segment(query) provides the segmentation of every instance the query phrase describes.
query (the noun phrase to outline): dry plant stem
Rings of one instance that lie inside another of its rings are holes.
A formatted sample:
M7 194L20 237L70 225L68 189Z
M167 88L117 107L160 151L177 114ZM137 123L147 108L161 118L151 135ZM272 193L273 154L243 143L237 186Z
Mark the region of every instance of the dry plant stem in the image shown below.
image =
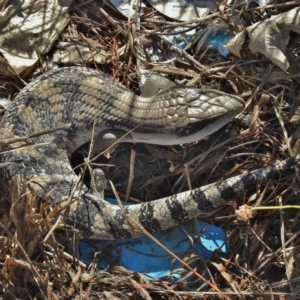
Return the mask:
M39 288L40 291L44 298L47 299L47 298L45 295L41 286L42 283L43 287L47 286L46 285L44 278L39 274L34 266L31 262L31 261L26 252L22 246L16 238L8 231L4 225L0 222L0 226L6 233L18 246L21 251L21 252L27 261L27 262L30 266L30 270L32 271L32 275L35 282ZM7 268L6 261L4 266Z
M271 253L276 256L277 259L281 258L280 257L280 256L275 254L274 252L262 239L254 230L254 229L249 226L248 227L248 228L251 232L253 236L255 236L256 239L259 240L260 243ZM259 263L258 262L254 265L253 269L254 269L258 266L255 266ZM260 259L256 260L259 261L259 260ZM260 258L261 260L261 257Z
M161 29L156 29L151 31L147 30L137 30L141 33L143 33L149 35L166 35L166 36L170 35L174 35L174 32L170 32L158 31ZM185 26L189 28L181 30L180 31L176 31L176 34L183 34L189 31L198 27L199 27L198 23L197 25L193 25L187 26ZM173 27L176 28L182 24L178 23ZM162 29L166 30L168 29L164 28Z
M188 60L191 64L191 65L196 67L200 70L199 71L203 72L207 71L207 67L201 64L197 61L189 54L184 50L182 49L177 48L177 47L172 46L171 45L170 50L174 51L180 56L182 56Z
M234 77L239 79L239 81L241 81L246 84L254 88L257 85L248 81L250 80L248 80L242 77L237 73L235 72L233 68L228 68L230 69L226 71L227 70L223 70L227 72L226 73L230 72L229 73L229 74L234 76ZM252 76L251 79L253 79ZM260 77L259 80L261 80ZM243 92L242 96L244 94Z
M219 16L219 12L217 12L204 16L204 17L192 19L187 21L181 22L176 23L172 22L171 25L165 26L164 29L165 30L176 28L179 26L177 25L184 26L189 25L195 23L200 23L206 20L211 19L215 17ZM149 20L151 22L163 25L164 25L170 22L156 20L151 20L153 19ZM153 33L159 32L160 29L154 31L150 31L150 34ZM146 21L148 21L147 19ZM147 33L148 35L148 32Z
M285 228L284 221L283 217L282 210L279 212L280 218L280 232L281 242L283 253L283 258L286 272L287 278L288 283L291 291L293 291L293 286L291 282L291 275L288 269L288 263L286 250L285 243ZM279 205L282 205L282 198L283 197L279 196Z
M134 130L138 128L138 126L137 126L131 130L128 131L121 137L111 145L103 151L94 157L91 161L92 162L109 151L109 150L114 149L114 147L122 141L126 136L131 134ZM92 149L90 149L89 153L91 153Z
M263 79L260 83L253 91L251 95L247 101L245 107L245 109L247 109L249 105L250 105L252 101L256 96L259 91L260 90L261 90L263 85L264 85L266 81L265 82L265 78L268 78L269 75L274 68L274 66L272 66L265 75Z
M288 150L289 155L292 156L294 155L292 149L291 150L290 140L289 140L287 132L285 127L284 120L283 122L282 118L275 105L274 106L274 110L279 121L279 123L283 132L284 140L286 144L286 146ZM283 99L282 98L283 94L281 94L281 103Z
M126 218L126 211L125 213L124 207L115 187L112 181L109 180L109 182L113 191L115 197L122 211L122 213ZM128 223L131 225L132 225L132 223Z
M73 190L70 194L67 200L67 204L64 205L55 212L55 214L59 214L60 216L60 213L69 207L70 205L78 200L78 197L74 197L74 194L79 184L82 183L82 179L81 176L78 176L78 180L76 182ZM53 190L55 188L54 186Z
M188 274L187 274L178 280L177 279L176 283L169 287L169 290L173 290L177 288L178 286L179 285L183 283L184 285L184 283L188 278L192 276L193 273L192 272L188 272ZM197 272L197 270L198 269L194 268L194 271Z
M190 271L197 277L208 285L217 292L220 293L219 295L224 297L225 299L230 300L228 297L215 286L213 285L207 280L192 268L177 256L171 251L168 249L161 243L148 232L137 222L133 219L126 215L126 219L132 224L134 224L135 228L138 228L143 234L144 235L148 237L171 256L184 266L186 268Z
M136 157L136 151L133 149L131 149L130 166L130 170L129 175L127 188L126 193L125 200L126 202L129 198L130 193L132 186L134 178L134 169Z
M135 38L135 31L132 25L135 25L136 23L137 15L137 11L133 9L134 2L136 2L135 0L134 1L130 1L130 13L128 14L127 23L127 30L128 40L126 44L125 53L127 53L128 49L133 50ZM131 24L131 20L133 21Z
M80 276L82 273L81 267L79 265L77 271L77 272L73 278L72 281L72 283L77 283L79 280Z
M171 59L163 62L159 62L151 63L147 61L146 60L145 67L151 67L151 70L156 72L158 73L162 73L170 75L174 75L174 73L177 75L184 76L188 78L193 78L199 74L192 70L186 70L178 68L170 63L176 61L176 57L175 57ZM167 68L164 66L167 65Z
M47 242L48 239L54 231L59 225L61 221L62 217L61 213L59 216L52 227L51 228L45 237L43 241L46 242Z
M24 137L12 138L13 139L4 140L0 141L0 146L3 147L15 143L23 141L27 141L29 139L39 136L47 134L61 130L63 130L67 129L71 127L71 124L67 124L67 125L55 128L56 129L51 129L42 131L37 133L34 133ZM10 152L14 150L9 150ZM37 146L39 145L35 145L33 146ZM21 148L20 146L18 149Z
M115 26L118 32L124 34L124 27L118 24L121 22L115 20L110 16L109 15L106 11L101 8L99 10L101 13L106 19L106 20L114 26Z
M65 259L73 263L73 262L77 264L79 266L85 269L87 269L87 265L85 264L81 261L72 255L65 252L63 252L62 255ZM47 243L45 243L44 246L48 248L51 252L48 251L46 252L48 256L52 258L57 257L53 254L55 250Z
M236 298L237 294L238 293L232 292L226 292L227 295L231 295L236 297L230 299L245 299L244 296L251 296L251 298L246 298L249 299L278 299L294 299L298 300L298 298L295 298L296 294L294 294L283 292L273 292L268 291L264 292L255 292L249 291L251 292L242 292L238 294L239 298ZM208 292L202 293L204 292L180 291L176 291L176 294L188 297L185 299L195 299L191 297L202 297L200 298L194 298L197 299L213 299L215 298L203 297L203 293L206 296L211 295L215 295L215 293L213 292ZM253 298L254 294L256 296L262 296L262 298ZM166 292L161 292L155 291L155 293L160 294L162 294ZM272 296L274 296L279 296L276 298ZM286 296L286 298L281 297ZM290 297L292 296L293 298Z
M184 165L186 178L188 185L188 189L191 190L192 188L191 180L190 176L190 172L189 167L187 164Z
M241 288L248 283L250 279L264 267L272 260L278 256L280 252L281 252L284 250L280 247L273 253L263 262L260 265L257 269L252 271L246 279L240 284L240 288ZM300 236L300 231L299 231L291 237L288 241L285 242L285 246L292 242L296 237Z
M201 165L208 155L215 152L226 144L234 140L236 138L234 137L228 139L221 143L216 144L216 145L211 147L210 149L205 152L200 154L193 158L184 165L184 169L186 172L186 168L190 168L189 169L189 174L192 173L194 179L199 173L200 176L202 171L206 167ZM187 174L186 174L182 172L182 168L178 168L172 173L175 174L181 174L174 184L173 187L174 188L180 185L182 186L179 190L181 192L185 181L184 180ZM195 166L192 166L194 163L197 162ZM225 151L224 156L226 155L227 151ZM190 171L191 166L193 171ZM192 189L191 186L190 189Z
M138 292L138 294L142 296L142 299L147 300L152 300L152 298L148 292L137 282L134 280L130 278L129 279L130 281L133 286Z

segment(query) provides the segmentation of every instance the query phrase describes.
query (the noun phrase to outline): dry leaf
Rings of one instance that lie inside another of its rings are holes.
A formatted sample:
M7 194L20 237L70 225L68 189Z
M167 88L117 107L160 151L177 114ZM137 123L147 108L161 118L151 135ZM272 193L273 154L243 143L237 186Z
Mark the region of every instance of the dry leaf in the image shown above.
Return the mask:
M226 272L223 265L222 264L214 263L216 262L211 262L217 269L223 277L228 283L231 287L234 292L241 296L241 299L243 299L241 290L240 289L237 283L230 274Z
M256 23L248 27L242 32L236 35L236 37L229 41L226 46L227 46L230 52L240 57L240 51L244 42L245 42L246 36L245 32L247 32L249 39L249 49L254 53L258 52L263 54L268 58L276 65L285 71L290 67L289 63L286 56L286 50L290 37L290 30L300 34L300 9L299 7L286 12L270 18L270 19Z
M0 50L16 74L18 74L36 63L40 54L48 52L60 33L64 28L68 21L67 15L69 6L73 2L70 0L60 0L46 1L24 0L21 6L10 4L5 10L3 7L0 16L0 23L4 24L0 28ZM1 68L0 71L6 75L8 71L7 68ZM10 21L4 22L7 18ZM14 14L10 13L13 9Z

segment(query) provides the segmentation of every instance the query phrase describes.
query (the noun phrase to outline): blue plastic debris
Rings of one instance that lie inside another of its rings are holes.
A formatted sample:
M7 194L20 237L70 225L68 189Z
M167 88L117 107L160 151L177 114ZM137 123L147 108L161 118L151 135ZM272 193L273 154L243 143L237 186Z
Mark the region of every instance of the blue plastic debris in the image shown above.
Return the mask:
M196 32L193 28L193 30L190 30L185 33L180 34L176 34L176 31L182 30L186 29L183 27L179 27L174 30L174 35L164 36L161 37L163 38L171 43L181 49L183 49L188 46L188 44L192 42L195 37L196 36L200 34L200 32Z
M182 265L149 238L146 236L132 239L111 241L85 239L80 242L81 261L88 264L92 262L94 257L94 252L100 251L98 266L101 270L108 267L121 266L129 270L146 274L151 278L159 278L169 276L170 281L175 281L182 277ZM201 221L189 221L184 224L170 229L157 232L152 235L171 251L182 259L185 254L192 253L196 253L205 260L211 259L213 252L217 250L223 253L227 253L226 234L222 229L205 223ZM189 239L186 234L182 229L182 225L191 237ZM116 205L116 200L112 199L106 200ZM193 243L190 242L192 237Z
M229 54L229 50L227 49L226 44L232 37L228 34L223 32L218 31L209 39L208 43L224 57L225 57Z

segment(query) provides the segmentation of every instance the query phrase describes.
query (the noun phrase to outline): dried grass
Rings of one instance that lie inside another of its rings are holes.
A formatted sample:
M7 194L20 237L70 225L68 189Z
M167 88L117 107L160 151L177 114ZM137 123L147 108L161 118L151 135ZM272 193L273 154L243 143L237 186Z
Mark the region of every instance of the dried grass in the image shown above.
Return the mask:
M251 120L246 124L235 121L206 139L192 145L168 147L149 145L139 145L121 144L109 159L101 157L99 163L111 165L103 168L121 196L135 202L148 201L224 179L228 177L265 166L299 152L299 103L300 80L296 75L299 71L287 75L272 65L269 60L260 55L253 55L245 46L242 59L230 55L226 60L211 49L206 49L204 53L196 54L194 43L181 53L185 60L174 59L170 62L163 61L158 63L150 62L140 54L147 47L154 44L157 36L179 26L178 22L167 20L152 9L147 10L141 17L141 30L136 29L135 22L128 21L109 8L99 9L82 6L81 17L73 15L68 26L60 39L87 44L92 52L102 50L109 54L110 62L101 66L92 60L88 63L78 58L78 63L99 68L119 80L134 92L139 92L137 81L139 74L136 61L156 72L167 74L170 79L185 78L188 85L202 85L243 96L247 103L247 111ZM94 270L89 274L86 266L77 259L67 254L52 234L45 238L53 223L48 207L43 203L38 214L32 206L34 196L20 190L20 184L15 182L10 198L4 189L1 196L0 241L0 285L4 299L200 299L205 298L250 299L295 299L299 286L299 262L300 229L299 213L295 210L257 212L249 222L238 222L230 210L226 216L223 211L213 215L203 216L205 220L226 230L231 249L228 257L216 253L212 261L208 263L212 285L224 294L208 289L204 292L186 292L186 281L172 284L162 280L150 282L129 271L117 268L107 271ZM279 205L299 203L297 177L291 172L276 182L270 182L239 200L239 204L260 205ZM245 24L250 24L292 8L293 2L281 1L279 6L271 5L262 10L251 8L240 12ZM294 70L299 70L300 37L291 33L288 55ZM230 11L226 9L221 13L213 13L197 21L197 28L206 28L219 15L238 31L238 25L231 20ZM22 88L22 83L16 78L11 79L1 76L0 81L6 85L1 91L3 95L13 98L17 86ZM43 72L52 67L51 56L41 57L40 68ZM85 12L99 14L105 21L100 26L85 16ZM143 36L138 46L133 42L139 35ZM195 23L191 21L183 24L195 28ZM162 57L167 54L168 49L161 49Z

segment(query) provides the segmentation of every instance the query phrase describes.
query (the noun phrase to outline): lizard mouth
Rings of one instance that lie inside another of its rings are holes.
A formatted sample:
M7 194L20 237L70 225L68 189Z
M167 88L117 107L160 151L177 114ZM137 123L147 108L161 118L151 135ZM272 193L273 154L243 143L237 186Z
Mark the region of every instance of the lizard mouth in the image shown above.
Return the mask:
M214 124L216 124L219 118L217 117L216 117L206 120L205 120L190 124L188 126L177 129L177 133L178 137L186 137L197 133L203 131L208 127Z

